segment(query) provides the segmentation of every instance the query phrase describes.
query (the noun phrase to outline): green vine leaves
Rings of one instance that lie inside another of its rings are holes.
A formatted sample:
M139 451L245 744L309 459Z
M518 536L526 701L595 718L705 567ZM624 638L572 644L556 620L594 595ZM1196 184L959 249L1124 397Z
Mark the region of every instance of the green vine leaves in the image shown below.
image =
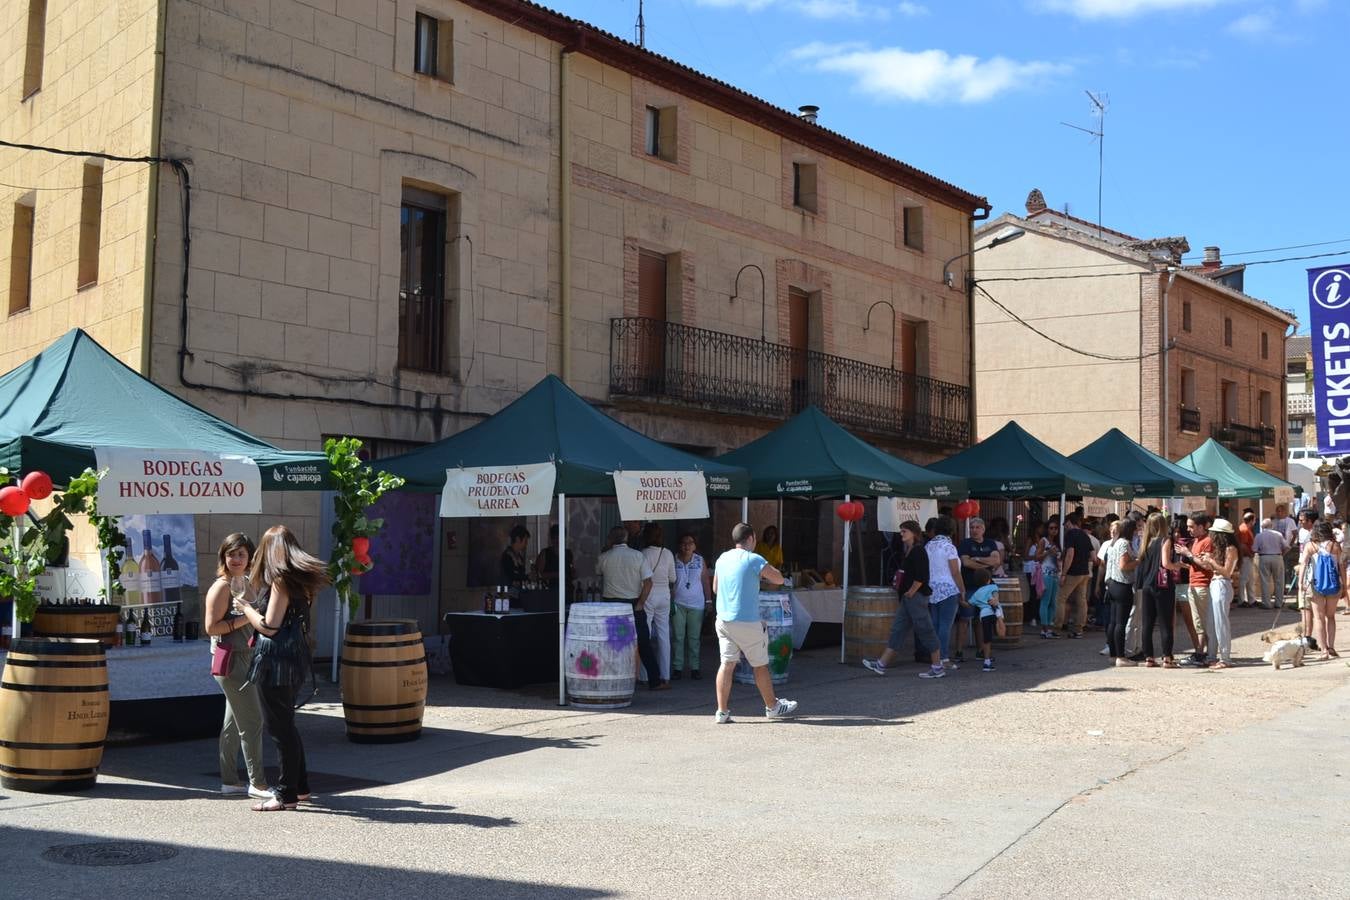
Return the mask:
M380 530L384 520L368 518L366 512L384 493L402 487L404 478L384 472L376 472L361 460L359 454L362 443L358 438L328 438L323 446L330 468L330 478L335 490L335 519L332 527L333 545L328 568L328 574L340 598L345 600L352 616L358 611L360 599L353 576L369 571L369 566L360 564L352 547L353 539L370 537Z

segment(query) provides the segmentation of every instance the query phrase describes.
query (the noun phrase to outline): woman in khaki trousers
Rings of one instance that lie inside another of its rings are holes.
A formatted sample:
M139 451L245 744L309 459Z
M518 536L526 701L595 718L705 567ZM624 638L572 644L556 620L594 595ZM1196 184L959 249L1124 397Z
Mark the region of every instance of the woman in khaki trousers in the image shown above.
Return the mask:
M219 762L222 782L221 793L228 795L247 795L256 799L271 799L262 763L262 713L256 686L246 683L252 652L247 640L251 632L244 617L231 612L231 578L242 577L247 586L247 575L255 547L243 533L232 533L224 539L218 553L218 576L209 589L205 601L205 622L213 650L219 644L234 648L229 674L215 677L225 696L226 708L219 744ZM242 748L249 784L240 784L238 778L238 758Z

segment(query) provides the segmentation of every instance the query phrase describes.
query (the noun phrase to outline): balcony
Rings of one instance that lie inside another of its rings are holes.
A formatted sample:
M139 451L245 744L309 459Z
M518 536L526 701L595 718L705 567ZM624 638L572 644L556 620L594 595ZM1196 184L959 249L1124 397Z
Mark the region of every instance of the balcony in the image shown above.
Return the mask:
M1273 429L1250 426L1233 422L1225 422L1212 424L1211 435L1216 441L1231 450L1242 459L1251 462L1265 461L1265 448L1274 444ZM1270 440L1270 444L1265 443L1267 436Z
M447 371L446 343L449 300L445 298L431 296L418 291L399 291L399 329L398 362L399 368L440 374Z
M1179 430L1183 432L1199 433L1201 426L1201 414L1199 409L1182 406L1180 410Z
M611 319L611 394L663 401L720 412L784 420L812 403L843 426L877 435L920 442L945 448L961 448L969 445L970 388L827 354L654 319L631 317Z

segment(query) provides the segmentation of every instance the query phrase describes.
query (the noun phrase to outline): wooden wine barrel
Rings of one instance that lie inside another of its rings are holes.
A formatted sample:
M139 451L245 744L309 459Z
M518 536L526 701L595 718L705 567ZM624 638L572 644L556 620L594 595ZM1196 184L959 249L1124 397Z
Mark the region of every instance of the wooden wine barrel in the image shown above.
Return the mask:
M100 640L105 647L115 646L115 633L120 623L119 618L121 607L112 605L99 605L89 604L76 606L39 606L33 618L32 631L35 636L52 637L86 638Z
M899 601L897 591L889 587L850 586L847 595L843 627L846 662L857 663L862 659L879 657L886 648L891 628L898 610Z
M777 685L787 684L792 651L793 617L788 593L762 592L759 601L760 618L765 627L769 654L769 668L772 684ZM742 654L733 676L736 683L755 684L753 669Z
M390 743L416 740L420 735L427 692L428 675L423 637L415 620L397 619L356 622L348 624L341 657L341 690L348 740L359 743Z
M37 792L64 792L93 788L105 744L109 718L109 697L106 658L102 644L98 640L25 638L12 641L0 681L0 785L7 789Z
M584 602L572 605L568 611L565 640L565 684L570 705L590 709L614 709L631 705L636 677L636 632L633 607L628 603L608 602Z
M1002 645L1014 645L1019 643L1022 635L1024 611L1024 601L1021 578L997 578L993 580L998 587L998 602L1003 609L1006 634L1004 638L996 638L996 642Z

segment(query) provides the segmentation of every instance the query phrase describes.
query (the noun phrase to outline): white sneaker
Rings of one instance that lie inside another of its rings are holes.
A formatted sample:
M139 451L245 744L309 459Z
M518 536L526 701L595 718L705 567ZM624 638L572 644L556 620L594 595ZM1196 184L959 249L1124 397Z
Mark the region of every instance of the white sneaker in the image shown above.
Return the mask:
M222 783L220 793L223 795L245 795L248 791L250 786L242 785L234 785Z
M717 710L715 714L714 721L715 724L726 724L732 722L730 711Z
M927 671L919 673L918 677L925 679L935 679L945 677L946 673L945 669L940 667L936 668L931 668Z
M269 789L260 789L250 785L247 789L248 796L255 799L264 800L272 799L274 795Z
M1099 655L1106 656L1110 656L1110 650L1109 645L1105 646L1099 651Z
M770 719L787 717L794 714L798 705L797 701L779 698L775 706L771 708L765 707L765 716Z
M861 661L864 667L878 675L883 676L887 675L887 667L883 666L878 659L865 658Z
M947 670L956 670L960 668L959 664L956 663L949 659L942 659L941 662L942 667Z

